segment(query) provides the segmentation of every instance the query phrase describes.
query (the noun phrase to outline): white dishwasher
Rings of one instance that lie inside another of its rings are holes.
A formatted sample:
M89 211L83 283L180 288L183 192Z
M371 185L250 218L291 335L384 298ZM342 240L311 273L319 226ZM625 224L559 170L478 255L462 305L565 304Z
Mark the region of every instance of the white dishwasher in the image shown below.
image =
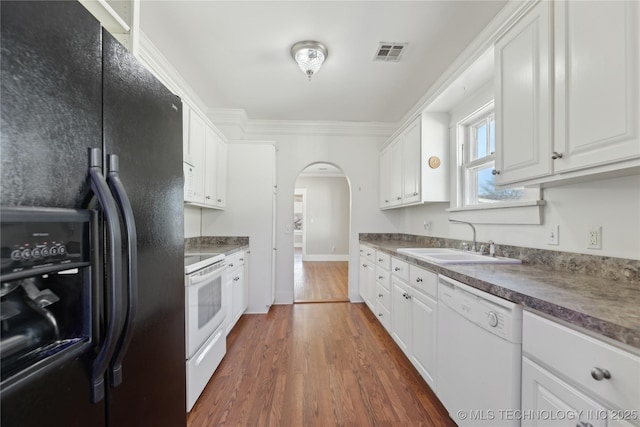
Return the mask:
M460 426L519 426L521 393L521 359L522 307L444 276L439 275L438 294L439 302L437 322L437 395L448 411L451 418Z

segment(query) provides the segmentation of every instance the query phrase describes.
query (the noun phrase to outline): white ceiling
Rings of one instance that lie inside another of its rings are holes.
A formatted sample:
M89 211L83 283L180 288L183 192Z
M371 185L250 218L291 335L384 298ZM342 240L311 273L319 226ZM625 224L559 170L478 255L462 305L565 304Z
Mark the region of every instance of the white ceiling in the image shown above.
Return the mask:
M243 108L250 119L328 121L397 122L413 107L451 63L507 2L501 0L439 1L226 1L144 0L141 5L141 29L186 80L209 108ZM328 60L310 83L290 56L290 48L296 42L307 39L319 41L328 47ZM409 42L400 63L372 61L379 42Z

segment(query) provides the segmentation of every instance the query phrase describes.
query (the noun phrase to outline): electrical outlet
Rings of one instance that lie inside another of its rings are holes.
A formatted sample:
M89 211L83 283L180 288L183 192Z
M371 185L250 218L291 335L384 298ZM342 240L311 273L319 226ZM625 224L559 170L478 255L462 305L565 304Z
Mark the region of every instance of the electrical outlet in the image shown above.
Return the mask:
M547 244L550 245L559 245L559 226L557 225L553 225L548 228Z
M602 249L602 226L592 226L588 228L587 243L587 249Z
M424 221L423 226L424 229L428 234L431 230L431 222L429 221Z

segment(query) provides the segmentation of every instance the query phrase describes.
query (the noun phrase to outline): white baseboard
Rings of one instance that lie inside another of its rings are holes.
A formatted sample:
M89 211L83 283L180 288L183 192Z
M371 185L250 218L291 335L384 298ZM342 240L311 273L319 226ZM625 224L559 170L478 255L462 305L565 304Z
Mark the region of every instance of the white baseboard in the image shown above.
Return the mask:
M317 254L311 255L307 254L302 256L302 261L349 261L349 254Z

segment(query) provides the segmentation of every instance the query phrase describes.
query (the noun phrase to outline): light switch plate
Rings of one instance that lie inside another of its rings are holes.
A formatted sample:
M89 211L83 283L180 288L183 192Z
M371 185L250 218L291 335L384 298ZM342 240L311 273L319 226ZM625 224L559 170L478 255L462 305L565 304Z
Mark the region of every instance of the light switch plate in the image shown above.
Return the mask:
M549 226L547 232L547 244L550 245L559 245L559 226L557 225L552 225L554 226Z

